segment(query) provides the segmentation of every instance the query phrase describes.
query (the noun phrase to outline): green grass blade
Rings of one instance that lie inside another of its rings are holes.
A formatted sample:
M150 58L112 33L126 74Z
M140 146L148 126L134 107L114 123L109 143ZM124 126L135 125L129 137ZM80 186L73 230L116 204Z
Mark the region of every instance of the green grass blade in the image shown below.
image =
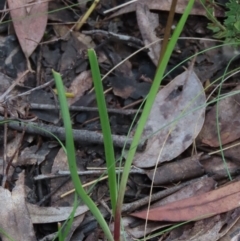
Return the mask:
M221 92L223 83L224 83L225 77L232 61L233 61L235 57L233 57L228 63L227 67L226 67L221 80L221 83L218 90L216 106L216 120L217 132L219 144L220 151L225 168L230 181L232 181L233 180L225 158L222 144L221 131L219 120L219 105Z
M0 229L0 233L2 234L11 241L16 241L11 237L1 228Z
M109 185L111 202L113 213L114 214L116 206L117 198L117 185L116 178L115 161L115 157L113 144L110 125L104 94L99 67L96 55L94 50L93 49L89 49L88 51L88 55L90 63L92 76L94 84L94 86L96 97L99 113L101 126L102 128L104 144L105 155L106 159L108 175L108 181Z
M52 70L56 85L56 87L58 92L58 96L60 105L61 112L66 132L66 146L69 168L71 176L75 189L77 193L90 210L95 217L109 241L113 241L113 237L107 224L101 213L93 201L87 194L82 186L82 184L79 178L77 171L76 159L75 154L75 150L73 138L72 128L70 116L66 98L61 76L60 74Z
M79 203L78 201L78 197L77 193L75 193L73 208L71 212L71 213L66 221L62 224L61 228L58 229L58 232L56 236L52 241L54 241L58 238L59 241L63 240L64 241L67 237L71 229L74 219L74 215L77 209Z
M120 233L120 227L121 211L125 190L132 162L139 142L145 125L153 104L156 96L164 74L167 65L175 45L188 17L193 5L194 0L190 0L187 5L183 14L177 26L169 43L165 54L164 55L163 60L158 68L152 85L148 96L141 116L139 120L137 128L127 157L119 189L120 191L118 196L117 205L115 216L115 226L114 235L115 241L119 241Z

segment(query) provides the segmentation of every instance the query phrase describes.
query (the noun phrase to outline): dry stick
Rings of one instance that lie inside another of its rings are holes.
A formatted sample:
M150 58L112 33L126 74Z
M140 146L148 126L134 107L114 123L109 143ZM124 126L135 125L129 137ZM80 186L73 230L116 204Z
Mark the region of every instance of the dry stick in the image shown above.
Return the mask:
M177 0L172 0L172 1L169 14L168 17L166 26L164 34L164 36L161 49L160 54L158 65L159 67L161 63L161 62L166 50L170 36L171 31L172 27L172 25L175 13L175 9L177 4Z
M117 10L117 9L125 7L125 6L135 2L138 0L132 0L128 2L117 6L115 7L104 11L103 13L106 14L113 11Z
M6 172L5 168L7 167L6 163L7 165L7 132L8 128L6 122L4 125L4 150L3 157L2 174L3 176L1 184L2 187L5 188L5 186L7 178ZM6 119L7 116L7 112L5 108L4 110L4 115Z
M83 187L84 188L90 186L94 184L96 184L100 181L105 180L109 177L107 176L103 176L101 177L96 180L91 181L82 185ZM72 189L68 191L63 194L60 195L60 198L63 198L75 192L75 189Z
M30 109L38 109L49 110L53 110L60 109L60 107L58 105L44 104L30 103ZM114 113L118 114L127 115L135 114L139 112L138 110L129 109L117 109L109 108L106 110L110 113ZM97 112L100 110L96 107L92 107L78 106L69 106L69 110L74 111L87 111Z
M125 35L121 34L117 34L113 32L101 30L90 30L86 31L82 31L83 34L90 35L101 34L109 38L113 38L117 40L127 42L127 43L131 42L138 45L142 46L144 45L142 40L139 39L132 36Z
M132 103L130 103L130 104L123 107L122 110L126 110L127 108L132 107L142 102L144 100L142 99L136 101ZM90 119L86 121L84 123L83 122L81 126L83 126L99 119L99 117L95 117L95 118ZM136 110L135 114L136 113L140 113L143 111L141 110ZM106 91L103 93L106 94Z
M57 178L61 178L66 176L70 176L70 171L66 171L58 170L56 174L41 174L34 177L34 180L37 181L41 180ZM84 176L89 175L97 175L106 174L106 170L104 169L102 170L92 170L82 171L78 171L78 175ZM146 174L146 172L142 169L138 168L134 168L130 170L130 174ZM121 168L120 170L116 170L116 173L122 173L123 170Z
M16 85L18 85L21 80L22 80L24 76L26 76L29 71L30 70L26 70L23 74L14 81L11 85L0 97L0 102L4 102L8 97L9 93L14 89Z
M21 96L29 95L32 92L39 89L42 89L52 84L53 82L54 84L54 79L51 80L39 86L35 87L34 88L23 93L12 96L10 95L6 97L6 101L11 100L17 98ZM0 98L0 102L2 98L2 97L1 95ZM11 88L10 86L9 88ZM8 89L7 91L9 91ZM5 93L4 94L5 96Z
M8 124L9 127L16 130L21 131L25 130L27 132L26 133L42 135L42 136L51 138L53 137L50 133L58 137L61 141L65 141L65 130L63 127L59 127L51 125L42 124L38 123L38 124L24 122L21 120L15 119L11 119L7 120L0 116L0 121L9 121ZM81 144L92 143L99 144L103 144L103 135L100 133L92 131L84 130L79 130L73 129L73 133L74 141L75 141ZM133 139L127 139L126 136L114 135L112 135L113 142L114 146L122 148L125 144L126 143L129 148ZM141 142L138 146L138 150L142 150L144 147L145 142Z
M70 175L68 176L70 177L65 178L64 181L63 181L48 194L41 199L41 200L36 204L40 206L47 200L55 193L60 189L58 188L60 188L64 185L69 181L71 180Z

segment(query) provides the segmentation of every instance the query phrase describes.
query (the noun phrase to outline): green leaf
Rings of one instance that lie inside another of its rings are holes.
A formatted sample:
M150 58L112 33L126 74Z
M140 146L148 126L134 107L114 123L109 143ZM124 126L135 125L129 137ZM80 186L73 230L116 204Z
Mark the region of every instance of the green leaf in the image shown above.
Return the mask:
M238 21L234 24L234 26L240 33L240 20Z

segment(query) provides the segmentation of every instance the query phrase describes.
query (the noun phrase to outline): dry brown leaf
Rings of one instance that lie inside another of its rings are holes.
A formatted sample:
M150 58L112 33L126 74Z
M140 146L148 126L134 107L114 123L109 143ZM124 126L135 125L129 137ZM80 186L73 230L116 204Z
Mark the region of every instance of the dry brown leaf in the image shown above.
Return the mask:
M44 161L46 157L49 153L50 152L50 148L48 148L48 144L49 143L45 142L39 147L38 145L34 145L29 147L27 147L23 150L22 150L20 155L17 159L16 163L20 166L25 165L35 165L35 164L39 165ZM13 163L14 165L14 162Z
M179 238L168 239L168 241L184 241L182 240L191 241L217 241L221 235L221 230L225 223L225 220L220 217L220 215L216 215L216 216L202 220L193 223L193 225L191 224L187 224L183 226L180 226L178 230L175 231L175 235L179 236L177 237ZM170 236L174 235L174 230L168 235Z
M148 6L149 9L153 10L170 11L171 1L167 0L161 0L161 3L159 3L159 0L138 0L138 1L131 4L121 9L115 13L110 16L110 18L118 16L127 13L131 12L136 11L136 7L139 2L144 4ZM196 0L192 9L191 12L192 15L201 15L205 16L206 12L199 0ZM188 0L178 0L177 6L175 12L180 14L183 13L188 3ZM225 15L225 11L220 8L216 8L215 10L215 14L213 14L217 17L224 17Z
M154 166L157 162L159 163L172 160L188 148L196 137L201 129L204 121L205 113L205 107L197 109L199 110L191 111L200 106L204 106L205 98L204 90L200 81L192 69L189 69L178 76L159 92L156 98L148 119L144 132L144 137L148 137L148 142L145 150L141 153L137 153L135 156L134 166L145 168Z
M174 201L179 200L193 196L197 194L202 194L214 189L216 183L212 178L208 177L204 177L197 180L197 181L193 182L174 193L173 193L166 197L156 202L154 202L153 206L155 207L169 203ZM145 231L144 226L144 224L139 224L138 226L130 227L130 222L132 223L135 221L131 219L129 220L127 217L127 219L123 219L123 224L124 226L126 231L131 234L132 237L137 238L143 237L145 233L145 235L157 230L161 228L161 229L169 225L169 224L162 223L156 222L148 222L147 228ZM185 239L183 240L187 240L189 239Z
M178 201L208 192L212 190L216 187L217 182L211 177L203 176L203 177L196 180L197 181L192 180L192 182L188 185L179 190L160 200L155 202L151 205L151 208L155 208L161 206L166 205L170 203Z
M240 185L240 181L230 184L213 191L212 191L199 195L193 197L170 203L166 205L155 208L153 208L148 211L142 211L131 214L132 216L144 219L155 221L170 221L175 222L191 220L198 219L202 219L211 216L229 211L239 207L240 192L239 191Z
M0 225L1 229L5 231L11 238L17 241L35 241L36 239L33 227L27 206L26 205L25 200L24 173L20 173L16 186L13 190L12 193L6 189L0 187L0 208L1 206L0 213L1 218L0 221ZM1 235L2 240L5 241L10 240L3 235Z
M150 12L147 6L139 2L138 4L137 2L136 12L138 25L144 42L145 46L150 44L158 40L155 33L155 29L158 27L159 23L159 19L158 14ZM154 64L155 64L157 67L160 54L161 47L159 41L158 42L150 46L148 54Z
M122 224L124 227L125 232L131 237L133 238L129 239L126 240L132 241L136 239L139 239L145 235L149 234L160 229L165 229L170 225L168 224L164 224L157 222L151 222L149 221L147 225L147 227L145 230L145 222L139 223L139 220L135 219L137 218L129 217L123 217L122 220ZM136 223L139 225L134 225Z
M36 1L36 4L27 7L23 7L28 3L32 3L34 1L24 0L8 0L8 4L10 9L10 13L12 18L15 31L22 49L27 59L31 55L38 45L42 38L47 24L48 12L47 14L48 8L48 1L40 0Z
M69 88L69 92L73 93L74 94L74 98L72 98L68 99L68 104L71 105L74 103L82 97L86 91L90 89L92 85L92 81L91 72L89 71L84 71L77 76L75 78L72 82L70 87Z
M218 105L218 112L219 126L221 138L222 145L224 145L236 140L236 139L240 138L240 131L239 127L240 121L239 122L240 116L240 93L236 94L221 100ZM211 110L207 113L205 123L199 137L202 141L204 143L210 146L214 147L218 147L219 145L216 116L217 106L216 104ZM233 90L234 91L240 91L240 85Z
M58 189L57 190L51 197L52 205L56 207L65 205L64 206L69 205L67 206L72 206L74 202L74 193L72 193L68 195L63 198L60 198L60 194L61 195L73 189L74 189L74 187L73 183L69 179L67 183L63 184L59 187L60 184L65 182L68 177L59 177L61 178L53 179L51 181L51 187L50 185L51 191ZM51 172L54 174L58 172L60 170L65 171L69 170L67 158L66 154L62 148L60 148L54 160Z
M218 215L202 220L192 223L190 223L173 230L168 236L167 241L181 241L185 240L190 241L218 241L216 240L223 241L237 241L239 236L239 220L240 208L238 208L233 211L230 211L226 213Z
M39 206L28 203L27 202L27 207L29 211L31 217L32 223L36 224L41 223L50 223L64 221L69 217L73 209L72 207L39 207ZM74 214L74 217L81 215L88 211L88 207L85 205L81 206L79 206Z

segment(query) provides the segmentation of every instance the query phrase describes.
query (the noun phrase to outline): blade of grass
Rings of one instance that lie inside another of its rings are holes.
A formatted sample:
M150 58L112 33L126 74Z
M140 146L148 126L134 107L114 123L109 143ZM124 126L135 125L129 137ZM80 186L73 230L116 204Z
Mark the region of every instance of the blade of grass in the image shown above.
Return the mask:
M89 49L88 52L89 62L90 60L91 71L93 79L96 96L97 103L99 111L100 120L103 134L104 146L108 175L108 180L110 192L111 202L113 213L114 214L116 206L117 194L116 169L115 171L115 157L112 138L110 124L104 94L99 67L95 52L93 49Z
M1 227L0 229L0 233L2 234L11 241L16 241L8 235Z
M222 86L225 80L225 76L227 75L227 72L230 66L230 65L236 56L234 56L228 63L223 74L220 85L218 90L216 106L216 122L217 132L219 144L220 151L225 168L229 179L231 181L233 180L231 175L225 158L222 144L221 133L221 127L220 129L221 124L219 122L219 105L220 103L219 98L221 94Z
M72 180L76 191L77 193L83 201L88 207L94 216L101 227L106 236L109 241L113 241L114 240L109 228L106 222L101 213L93 201L87 194L82 186L82 184L79 178L77 171L76 159L75 154L75 149L73 140L73 136L70 116L64 89L61 77L61 75L53 70L52 72L54 77L57 89L61 112L64 124L64 126L66 130L66 146L68 162Z
M70 215L69 216L67 220L63 223L59 229L57 234L55 238L51 241L57 240L55 239L58 238L60 240L58 241L63 240L63 241L66 240L67 236L69 233L74 220L74 215L77 209L79 203L78 200L78 196L76 192L74 196L74 201L73 208Z
M129 150L124 169L120 185L115 215L114 240L119 241L120 239L120 228L121 212L122 206L126 185L128 179L129 173L134 156L143 131L145 125L155 99L167 65L172 52L180 34L181 33L186 21L191 10L194 2L194 0L190 0L177 26L169 43L166 51L162 60L161 64L158 68L152 85L141 116L132 142L131 146Z
M60 222L59 221L57 225L58 227L58 240L60 241L64 241L62 233L62 226Z

